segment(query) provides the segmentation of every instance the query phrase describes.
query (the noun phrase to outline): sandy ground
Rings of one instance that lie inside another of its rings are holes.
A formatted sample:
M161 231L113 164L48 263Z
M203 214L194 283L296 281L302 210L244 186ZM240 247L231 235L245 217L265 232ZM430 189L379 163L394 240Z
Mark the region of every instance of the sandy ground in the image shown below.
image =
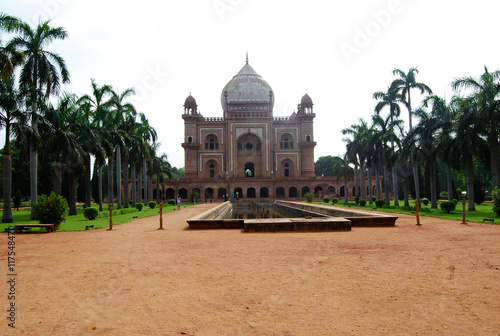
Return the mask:
M8 246L7 235L0 235L0 261L4 273L0 288L2 319L0 330L2 335L288 335L500 335L500 226L422 218L423 226L416 226L414 217L400 216L394 228L355 228L350 232L318 233L245 233L238 230L196 231L187 229L187 219L215 205L202 204L163 215L165 231L158 230L159 216L142 219L116 226L114 231L101 230L36 234L17 234L15 238L16 264L16 329L8 328L9 291L7 261Z

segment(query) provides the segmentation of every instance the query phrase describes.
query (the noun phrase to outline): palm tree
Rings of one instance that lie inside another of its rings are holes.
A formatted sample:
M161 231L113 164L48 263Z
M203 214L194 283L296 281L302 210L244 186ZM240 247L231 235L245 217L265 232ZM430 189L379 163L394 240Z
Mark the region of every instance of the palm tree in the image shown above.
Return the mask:
M399 94L397 89L389 87L386 92L380 91L374 93L372 98L379 100L375 108L375 113L380 114L381 110L387 107L389 108L390 128L391 132L394 133L394 119L400 117L401 109L398 103L402 100L402 96ZM397 167L394 165L392 165L392 177L393 183L394 201L394 205L397 206L399 205L398 194L398 190ZM395 151L394 146L394 142L395 141L391 140L391 149L394 156Z
M489 145L490 153L491 170L493 187L500 186L500 172L499 137L498 130L500 126L500 71L489 72L488 68L485 65L484 69L485 71L478 80L469 76L456 79L452 83L452 88L456 90L465 89L473 91L469 97L474 97L477 104L479 121L485 131Z
M419 89L421 94L426 94L424 93L432 94L432 91L426 84L417 82L416 80L416 76L418 73L418 69L415 67L410 68L407 73L406 73L399 69L394 69L392 74L400 77L391 83L391 88L400 92L403 104L407 107L409 115L409 131L412 132L412 117L411 94L412 89ZM414 155L412 155L412 162L414 178L415 187L416 199L420 200L419 177L418 172L418 168L415 163L414 159ZM411 150L414 152L414 149Z
M16 46L3 46L0 38L0 77L2 81L6 81L10 79L14 71L15 66L21 64L25 56L14 47ZM20 20L16 18L6 14L0 12L0 31L13 32L18 28L20 24Z
M120 135L124 142L128 134L127 127L133 122L135 122L135 118L137 113L135 107L130 103L125 103L125 99L136 93L132 87L124 91L120 94L116 92L113 92L112 97L112 101L114 108L113 115L114 113L114 123L116 123L117 129ZM116 141L116 173L117 195L117 206L119 210L121 207L121 169L122 159L121 157L123 145L122 141ZM124 175L124 195L127 195L125 198L125 207L128 207L128 174ZM128 168L124 170L128 172Z
M7 44L7 48L17 49L24 54L25 60L21 67L20 78L20 86L24 86L30 89L31 95L29 102L30 106L30 117L33 130L37 132L37 102L48 99L52 93L57 92L61 83L69 82L69 74L64 59L58 54L45 49L52 41L65 39L68 35L65 29L61 27L54 28L49 25L50 21L39 23L35 30L26 23L19 24L17 31L19 35L15 37ZM32 210L37 198L37 154L35 146L30 145L30 186L31 206ZM34 219L34 212L32 211L31 219Z
M343 141L347 142L349 147L348 152L352 151L351 156L356 156L355 162L351 161L356 165L359 164L360 185L361 195L361 199L366 199L365 192L365 179L364 175L365 171L365 165L367 158L367 151L366 149L368 140L367 133L369 129L367 122L361 118L359 120L359 124L354 124L347 128L341 130L342 134L344 135L348 134L353 136L352 140L345 138L344 137ZM356 185L356 191L358 188ZM356 168L357 171L357 165Z
M98 147L95 164L99 167L97 168L98 180L98 195L99 211L103 211L103 195L102 168L105 164L105 159L106 155L102 152L112 150L107 141L107 130L104 126L104 123L110 111L112 104L111 96L113 92L111 85L103 85L99 86L94 79L91 79L92 95L82 95L78 101L79 104L90 104L90 123L95 124L96 127L100 134L99 136Z
M17 90L15 86L15 78L11 76L8 80L0 81L0 129L5 128L5 145L3 151L3 200L4 204L2 218L2 223L12 223L13 219L11 206L12 188L12 153L10 137L13 133L19 140L27 132L24 128L25 123L24 119L25 115L20 110L20 106L23 101L22 93Z
M348 200L348 181L354 176L354 172L353 168L349 166L349 161L346 153L343 158L339 158L339 161L334 165L333 169L333 173L336 177L337 175L337 180L341 177L343 178L344 182L344 199L347 204Z
M385 201L388 206L390 201L389 194L389 181L388 176L389 169L393 155L387 143L399 141L398 138L391 128L390 120L390 116L384 120L379 114L374 114L372 117L372 126L373 132L370 141L374 149L374 157L376 161L377 187L378 189L380 184L378 180L379 176L377 169L378 165L382 165L384 170L384 190L386 194ZM393 127L399 127L402 121L401 120L393 121ZM380 198L380 193L377 189L377 198Z
M477 119L477 111L481 104L473 98L467 98L455 97L452 103L456 106L458 112L455 124L456 137L452 141L456 159L455 166L461 170L465 170L467 187L468 207L468 211L475 211L474 198L474 160L476 156L483 160L480 156L487 152L487 143L480 134L484 125Z
M140 149L141 147L142 163L142 167L144 191L144 202L147 203L148 202L147 171L147 162L151 160L150 144L154 144L156 142L157 136L156 130L152 127L144 114L140 112L139 116L141 121L137 125L137 133L141 140ZM141 192L140 187L139 189L139 195Z

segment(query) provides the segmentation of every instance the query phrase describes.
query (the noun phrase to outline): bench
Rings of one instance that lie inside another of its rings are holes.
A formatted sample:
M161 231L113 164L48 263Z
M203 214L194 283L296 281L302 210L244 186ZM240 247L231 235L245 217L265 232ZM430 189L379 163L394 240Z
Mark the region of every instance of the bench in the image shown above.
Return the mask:
M92 224L88 225L86 225L86 230L91 229L95 228L94 227L94 225Z
M16 233L22 233L23 230L29 228L37 227L41 228L45 228L47 231L48 232L54 232L55 230L54 224L17 224L16 226L15 224L14 231Z
M494 221L494 219L492 218L483 218L483 223L487 221L493 223Z

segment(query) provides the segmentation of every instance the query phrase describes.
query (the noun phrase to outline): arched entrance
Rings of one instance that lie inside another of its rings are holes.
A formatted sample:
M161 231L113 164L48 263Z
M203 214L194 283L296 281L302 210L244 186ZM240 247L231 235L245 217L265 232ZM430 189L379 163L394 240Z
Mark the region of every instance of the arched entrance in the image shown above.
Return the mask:
M296 187L293 186L289 188L289 197L296 197L298 196L297 192L298 192Z
M268 198L269 196L269 191L267 187L264 187L260 188L260 197L263 198Z
M285 191L283 187L278 187L276 190L276 197L279 198L284 198L285 196Z
M247 198L255 198L256 196L256 192L255 188L251 187L247 189Z
M242 198L243 196L243 192L242 188L238 188L240 187L236 188L235 187L234 192L235 198Z
M246 162L244 166L244 176L248 178L254 177L255 175L255 165L251 162Z
M302 192L302 196L305 196L306 193L310 192L310 188L306 186L304 186L301 191Z

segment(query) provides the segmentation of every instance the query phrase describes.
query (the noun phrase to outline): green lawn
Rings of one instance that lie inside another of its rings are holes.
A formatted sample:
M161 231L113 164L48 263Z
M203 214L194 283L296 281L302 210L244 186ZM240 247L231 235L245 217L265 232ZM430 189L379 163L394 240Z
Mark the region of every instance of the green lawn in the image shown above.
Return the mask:
M494 219L493 224L500 224L500 218L493 212L492 207L493 207L492 203L483 203L480 205L476 205L476 211L468 211L468 203L465 207L466 211L466 221L482 223L484 218L490 218ZM440 201L438 204L438 209L430 209L430 202L428 206L422 205L419 212L420 217L434 217L453 220L462 221L462 215L463 207L461 202L457 203L456 210L448 214L444 212L440 209ZM340 201L335 206L330 202L328 205L332 206L347 207L363 210L374 210L395 213L407 214L417 216L409 209L402 209L401 207L404 203L401 201L399 202L400 206L393 209L394 203L392 200L390 207L375 208L375 203L371 205L367 204L363 207L358 205L354 202L349 202L347 205ZM415 206L413 199L409 202L411 207ZM324 202L314 202L312 203L326 205ZM487 222L488 224L492 224L491 222Z
M78 213L76 216L66 216L66 220L60 225L59 231L79 231L86 230L86 225L94 225L94 229L109 227L109 212L106 205L104 211L99 214L99 218L92 220L86 219L83 215L83 207L78 205L77 209ZM141 212L134 208L115 210L114 210L112 215L113 225L115 225L132 221L137 215L137 218L143 218L153 216L159 214L159 205L156 209L151 209L147 206L144 206ZM0 223L0 232L4 232L5 228L17 224L36 224L38 221L30 221L30 208L23 208L18 211L13 210L13 215L14 223L9 224L4 223ZM173 211L178 208L176 206L164 204L163 207L163 213ZM192 203L183 203L182 208L193 205ZM30 231L37 232L45 229L34 228ZM98 208L97 204L92 206ZM114 207L116 209L116 203Z

